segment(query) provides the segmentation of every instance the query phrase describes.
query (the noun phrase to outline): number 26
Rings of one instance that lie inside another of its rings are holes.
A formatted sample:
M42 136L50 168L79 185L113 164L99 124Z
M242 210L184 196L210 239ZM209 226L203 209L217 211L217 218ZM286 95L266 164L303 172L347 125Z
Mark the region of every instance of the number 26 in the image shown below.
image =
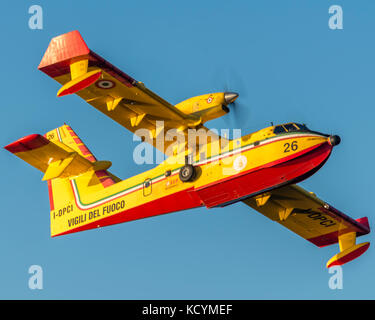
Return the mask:
M284 153L290 152L292 149L292 151L296 151L298 148L298 146L297 141L293 141L290 145L290 143L285 143L284 146L285 150L284 148Z

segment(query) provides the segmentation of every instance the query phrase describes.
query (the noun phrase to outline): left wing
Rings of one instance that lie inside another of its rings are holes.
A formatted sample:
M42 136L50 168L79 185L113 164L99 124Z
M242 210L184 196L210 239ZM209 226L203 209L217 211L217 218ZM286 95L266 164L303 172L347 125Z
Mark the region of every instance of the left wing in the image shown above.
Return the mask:
M150 90L146 88L144 84L134 79L111 64L94 52L89 49L78 31L72 31L52 39L38 68L63 85L57 95L62 96L75 93L94 107L132 132L143 137L148 133L149 137L144 140L150 143L160 151L167 154L168 147L175 142L172 137L166 139L165 134L173 128L175 135L181 134L186 138L187 128L208 129L203 126L202 120L198 115L186 114ZM157 137L163 138L157 141ZM163 121L161 125L158 121Z
M369 242L356 245L356 237L370 233L370 228L366 217L354 220L320 199L313 193L305 190L301 187L296 185L288 185L260 195L242 201L257 211L287 228L319 247L333 244L338 242L340 247L340 253L331 258L327 263L327 268L336 265L341 265L356 258L366 251L369 246Z

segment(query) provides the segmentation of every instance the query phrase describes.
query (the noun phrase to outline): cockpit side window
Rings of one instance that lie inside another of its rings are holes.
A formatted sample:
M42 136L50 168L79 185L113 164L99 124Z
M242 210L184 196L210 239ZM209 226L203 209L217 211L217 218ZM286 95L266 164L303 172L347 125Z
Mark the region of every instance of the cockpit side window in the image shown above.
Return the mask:
M287 132L285 128L281 125L279 125L275 127L274 132L276 134L283 133Z
M288 124L284 125L286 129L288 132L297 131L299 130L298 127L291 123L292 124Z

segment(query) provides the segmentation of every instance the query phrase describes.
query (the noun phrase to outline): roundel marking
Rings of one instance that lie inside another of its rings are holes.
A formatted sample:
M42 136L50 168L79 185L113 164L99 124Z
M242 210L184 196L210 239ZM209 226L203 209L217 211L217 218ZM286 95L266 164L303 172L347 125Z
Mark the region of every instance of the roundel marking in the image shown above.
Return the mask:
M247 158L243 155L241 155L234 159L233 166L234 170L239 171L243 170L246 166L247 162Z
M98 81L94 84L99 88L104 89L110 89L114 87L115 85L115 83L114 82L110 80L105 80L103 79Z

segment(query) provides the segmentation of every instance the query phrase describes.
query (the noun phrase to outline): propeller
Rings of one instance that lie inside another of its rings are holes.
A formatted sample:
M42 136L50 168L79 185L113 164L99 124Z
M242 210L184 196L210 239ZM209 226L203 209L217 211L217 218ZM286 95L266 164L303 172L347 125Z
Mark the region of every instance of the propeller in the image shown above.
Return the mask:
M239 94L234 92L225 92L224 94L224 98L225 102L227 105L236 102L234 101L238 98Z
M224 98L225 96L226 105L229 109L229 113L223 118L228 124L229 129L242 129L246 127L249 111L248 106L245 101L247 97L247 89L241 76L232 68L223 72L223 69L220 70L220 74L217 74L215 78L215 82L220 81L221 85L216 86L219 91L225 93Z

